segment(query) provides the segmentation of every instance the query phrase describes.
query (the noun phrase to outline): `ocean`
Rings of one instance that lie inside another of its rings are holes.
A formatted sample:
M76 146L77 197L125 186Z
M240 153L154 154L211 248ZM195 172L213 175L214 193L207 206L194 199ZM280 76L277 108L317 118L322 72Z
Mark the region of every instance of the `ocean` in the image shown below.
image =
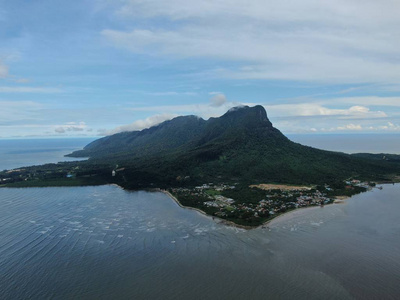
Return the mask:
M377 189L349 198L345 203L297 210L277 218L266 227L248 230L228 226L192 210L181 208L164 193L137 192L125 191L115 185L89 187L35 188L0 189L0 293L0 299L400 299L400 225L398 221L400 212L400 185L384 185L382 190Z
M17 168L27 166L38 165L48 163L55 163L63 161L75 161L81 159L65 157L63 156L77 150L81 149L96 138L73 138L63 139L55 138L53 139L0 139L0 170Z
M286 136L293 141L305 145L325 150L336 151L348 153L381 153L400 154L400 134L294 134Z

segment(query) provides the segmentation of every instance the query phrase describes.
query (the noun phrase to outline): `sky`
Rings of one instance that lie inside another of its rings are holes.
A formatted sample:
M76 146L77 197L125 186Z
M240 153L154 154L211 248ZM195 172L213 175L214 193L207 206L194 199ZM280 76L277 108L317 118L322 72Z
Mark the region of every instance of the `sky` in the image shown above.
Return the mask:
M140 130L180 115L197 115L205 119L222 115L233 106L262 104L275 127L287 134L344 133L400 133L400 0L341 0L331 1L309 0L201 0L90 0L72 1L50 0L25 1L19 0L0 0L0 138L103 136L123 131Z

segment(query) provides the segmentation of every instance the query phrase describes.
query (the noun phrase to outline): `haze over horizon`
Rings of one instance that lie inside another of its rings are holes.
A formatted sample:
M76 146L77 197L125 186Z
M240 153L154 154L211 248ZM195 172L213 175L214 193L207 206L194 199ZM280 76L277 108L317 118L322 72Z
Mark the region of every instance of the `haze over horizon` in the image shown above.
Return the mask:
M108 0L82 1L78 3L44 0L32 2L18 1L0 1L0 138L21 137L34 137L100 136L124 130L139 130L180 115L194 114L206 119L222 115L230 108L239 105L263 105L275 127L286 133L400 133L400 20L398 16L400 2L392 0L376 1L349 0L331 3L309 0L300 3L293 1L228 0L212 1L152 0L146 1L130 0L112 1Z

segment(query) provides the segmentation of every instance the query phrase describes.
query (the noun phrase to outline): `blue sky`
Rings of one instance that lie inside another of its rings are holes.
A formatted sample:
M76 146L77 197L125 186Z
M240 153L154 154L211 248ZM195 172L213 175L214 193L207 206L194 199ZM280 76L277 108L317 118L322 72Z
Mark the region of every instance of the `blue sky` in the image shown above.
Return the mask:
M219 116L233 106L263 104L273 124L285 133L400 133L400 2L396 0L339 0L332 2L312 0L295 1L269 0L212 0L197 1L183 0L122 0L60 1L56 0L20 1L0 1L0 138L30 137L99 136L127 130L139 130L179 115L194 114L206 118Z

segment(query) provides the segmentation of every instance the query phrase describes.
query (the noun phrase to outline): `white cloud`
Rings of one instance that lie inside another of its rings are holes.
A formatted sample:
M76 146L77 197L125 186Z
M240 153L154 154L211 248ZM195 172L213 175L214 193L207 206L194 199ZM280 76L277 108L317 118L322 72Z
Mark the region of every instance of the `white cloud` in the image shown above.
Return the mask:
M253 0L249 1L243 0L204 0L200 2L193 0L172 0L168 1L156 0L149 0L145 1L135 0L122 0L123 6L120 8L119 13L128 17L132 16L145 18L161 16L169 17L170 19L177 20L196 18L204 18L208 19L218 17L233 18L241 16L261 20L303 22L311 23L316 22L333 23L337 25L356 25L361 26L366 25L369 29L373 24L374 19L387 24L397 17L397 11L392 11L400 7L399 2L383 0L378 3L374 1L348 0L339 0L334 3L322 3L316 0L304 0L300 3L294 2L287 3L277 0L271 0L267 2L262 0ZM386 11L387 15L381 13ZM353 15L355 19L351 18Z
M31 82L31 80L27 78L19 78L14 80L16 81L14 82L21 83L27 83Z
M380 1L340 0L334 2L313 0L289 1L273 0L269 1L255 0L250 1L240 0L206 0L202 1L186 0L151 0L145 1L125 0L118 13L131 30L107 29L102 32L105 37L118 47L127 48L135 52L157 55L168 55L178 59L183 57L207 57L230 61L240 62L242 66L220 68L214 71L214 75L241 79L246 78L312 81L333 83L340 82L376 82L395 83L400 80L400 63L398 59L400 18L398 16L400 1L384 0ZM130 20L160 18L159 28L154 21L151 27L135 28Z
M218 117L226 113L229 109L233 107L242 105L243 104L235 101L225 101L224 103L217 107L210 104L195 104L173 105L149 106L127 108L127 110L138 112L164 113L176 115L195 115L207 119L211 117Z
M352 131L359 131L363 129L361 125L357 124L358 125L352 124L348 124L346 125L337 127L337 130L341 130L341 131L345 130Z
M396 132L400 132L400 126L399 124L395 124L391 122L386 123L388 124L382 125L374 128L372 129L379 130L392 131Z
M361 97L348 97L336 98L330 99L326 101L318 101L321 102L327 103L344 104L362 105L375 106L385 106L400 107L400 97L392 97L372 96L365 96Z
M0 122L12 122L20 120L28 120L37 119L37 114L36 116L37 111L43 107L41 103L30 101L0 101Z
M115 134L120 132L141 130L147 128L154 126L178 116L179 115L195 115L207 119L211 117L218 117L225 113L229 109L240 104L236 102L228 102L226 96L223 94L218 94L210 99L210 104L196 104L186 105L152 106L128 108L128 110L139 112L154 112L159 113L145 119L136 121L131 124L120 126L112 130L102 130L98 132L102 135L108 135Z
M337 116L341 118L370 118L383 118L387 117L386 113L382 111L371 111L368 107L360 106L352 106L346 109L329 108L316 103L304 103L300 104L289 104L269 105L265 105L267 112L277 117L286 117L291 116L295 117L324 116Z
M181 92L171 91L168 91L164 92L144 92L144 94L154 96L194 96L198 95L197 93L193 92Z
M6 78L8 75L8 67L5 65L0 61L0 78Z
M360 106L353 106L342 109L329 108L325 106L315 103L303 103L301 104L292 104L264 105L268 115L275 123L279 129L286 130L290 132L296 131L296 128L304 128L300 131L310 131L310 128L314 128L312 132L328 124L334 125L341 122L339 120L358 120L369 121L383 119L388 117L384 111L371 111L368 107ZM202 104L182 105L160 106L135 107L128 109L137 112L147 112L164 113L184 115L194 114L205 119L212 117L219 117L231 108L242 104L252 106L258 103L241 103L224 101L222 96L218 106L214 105L211 101L210 105Z
M117 128L107 131L98 131L102 134L106 135L110 135L122 132L133 131L141 130L147 128L154 126L178 116L179 115L173 114L165 113L163 114L158 114L147 118L142 120L138 120L130 124L117 127Z
M388 123L380 124L376 124L369 126L363 126L360 124L348 124L331 129L331 131L339 130L340 131L354 131L379 132L400 132L400 125L392 123L393 122L386 122Z
M19 87L17 86L13 87L7 86L3 86L1 87L0 88L0 93L58 93L62 92L62 90L57 88L53 88L35 87Z
M227 99L225 95L223 94L216 94L215 96L210 99L210 105L214 107L219 107L223 105L227 102Z
M305 133L328 132L342 132L346 131L363 132L400 132L400 126L396 125L395 119L391 120L384 112L378 111L371 111L368 107L358 106L353 106L342 109L336 109L330 108L314 103L304 103L292 105L287 104L279 105L264 105L267 111L268 116L273 123L275 127L285 133ZM240 106L240 103L234 102L225 102L222 106L218 107L204 104L182 105L138 107L128 109L137 112L165 112L175 115L185 115L194 114L205 119L212 117L219 117L232 107ZM144 126L135 127L131 128L124 128L109 132L107 134L130 130L139 130L144 128ZM242 103L245 105L253 106L257 103ZM349 121L354 119L354 122Z
M85 122L74 123L76 122L68 122L67 124L54 126L54 131L57 133L74 132L78 132L83 131L88 128Z

